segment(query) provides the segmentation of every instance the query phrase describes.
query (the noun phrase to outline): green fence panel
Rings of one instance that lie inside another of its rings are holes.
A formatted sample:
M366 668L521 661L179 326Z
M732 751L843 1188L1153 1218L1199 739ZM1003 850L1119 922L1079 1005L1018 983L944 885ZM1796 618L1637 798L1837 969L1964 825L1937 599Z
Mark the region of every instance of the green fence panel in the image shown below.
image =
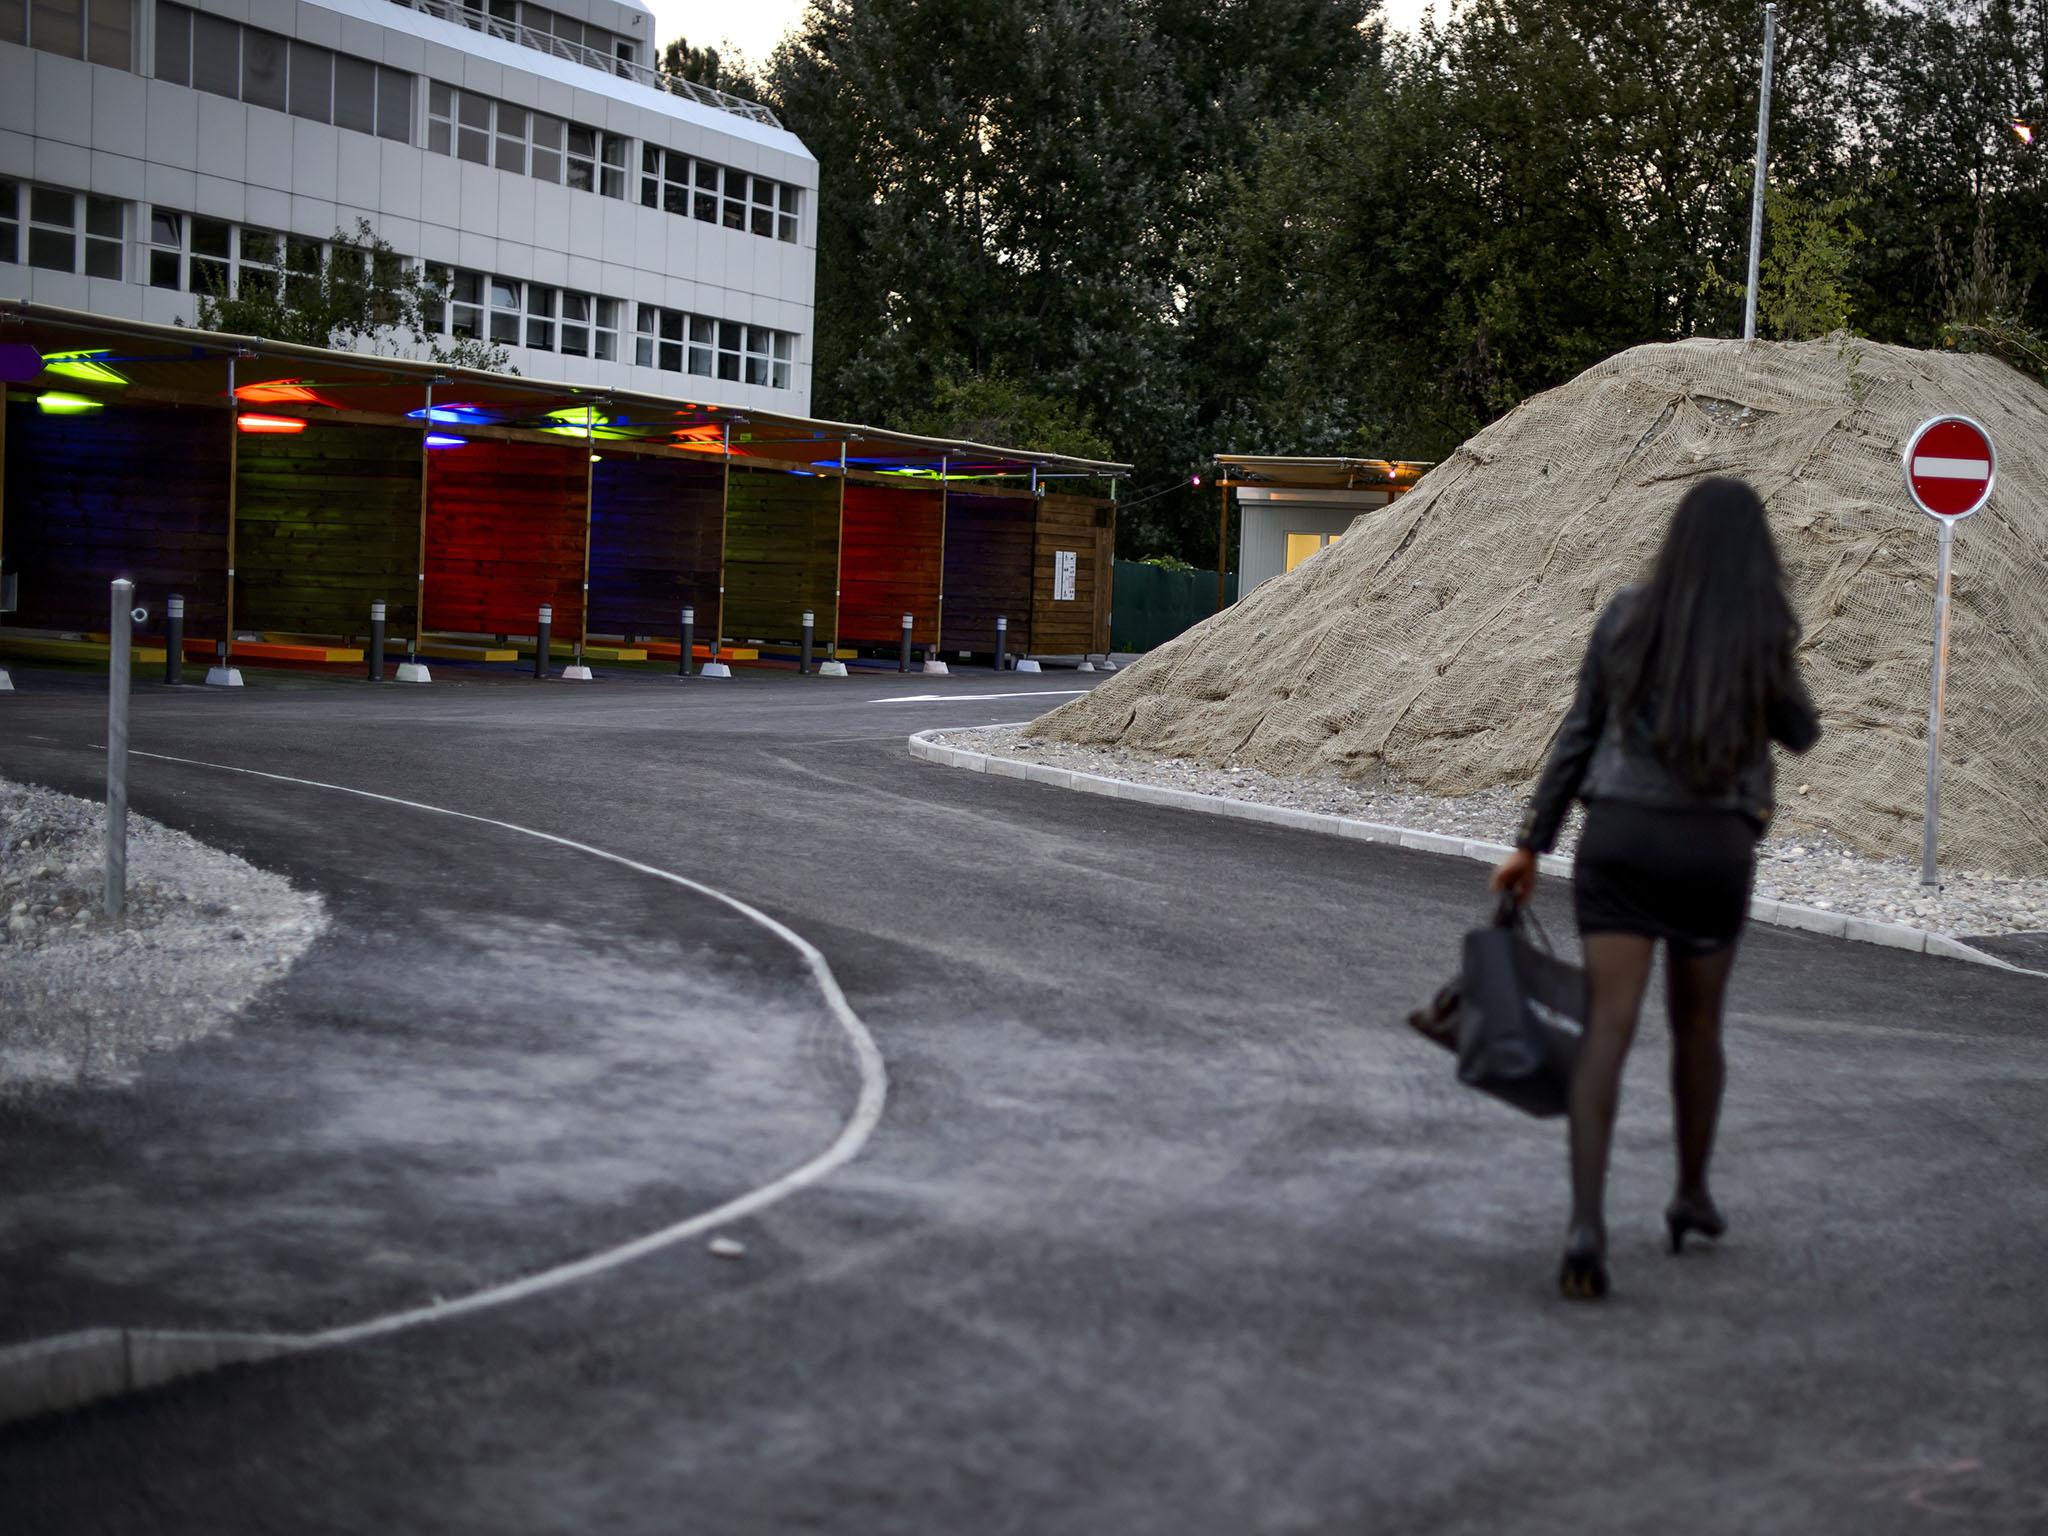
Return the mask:
M1157 647L1215 613L1216 581L1214 572L1176 572L1140 562L1116 561L1114 571L1112 643L1116 651L1141 652ZM1226 581L1226 602L1235 601L1237 578L1233 572Z

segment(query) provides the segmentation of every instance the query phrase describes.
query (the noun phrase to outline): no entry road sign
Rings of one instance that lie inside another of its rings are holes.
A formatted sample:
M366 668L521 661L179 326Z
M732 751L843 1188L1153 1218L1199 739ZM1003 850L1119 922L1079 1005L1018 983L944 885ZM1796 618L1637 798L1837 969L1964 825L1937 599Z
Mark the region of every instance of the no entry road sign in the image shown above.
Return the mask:
M1938 831L1940 767L1939 741L1944 709L1949 640L1951 562L1956 522L1980 509L1990 497L1996 474L1995 452L1986 429L1969 418L1949 415L1922 422L1909 439L1902 458L1906 487L1915 504L1938 521L1939 535L1927 752L1927 775L1921 854L1921 885L1937 887L1936 846Z
M1908 493L1925 513L1946 520L1968 516L1982 507L1991 493L1996 471L1995 452L1987 432L1977 422L1961 416L1940 416L1923 423L1910 438L1903 459Z

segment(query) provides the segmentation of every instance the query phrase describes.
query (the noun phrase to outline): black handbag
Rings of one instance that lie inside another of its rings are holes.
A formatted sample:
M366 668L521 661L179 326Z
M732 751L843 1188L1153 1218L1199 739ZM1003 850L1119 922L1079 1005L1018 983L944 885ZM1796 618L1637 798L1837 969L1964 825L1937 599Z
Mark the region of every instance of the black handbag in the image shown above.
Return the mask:
M1459 1080L1537 1117L1555 1116L1567 1110L1572 1069L1587 1010L1584 971L1555 955L1534 916L1510 895L1503 895L1492 922L1465 935L1461 972L1424 1007L1411 1012L1407 1022L1426 1038L1457 1055Z

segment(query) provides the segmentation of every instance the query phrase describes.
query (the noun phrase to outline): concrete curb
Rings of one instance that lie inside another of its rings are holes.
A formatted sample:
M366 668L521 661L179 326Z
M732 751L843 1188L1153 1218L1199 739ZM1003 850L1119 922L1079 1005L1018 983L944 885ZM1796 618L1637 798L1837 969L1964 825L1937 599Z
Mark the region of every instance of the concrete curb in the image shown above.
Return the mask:
M951 747L936 739L947 732L930 730L913 734L907 741L913 758L945 766L1158 806L1197 812L1492 863L1510 851L1509 845L1407 828L1327 813L1272 806L1199 792L1171 789ZM1899 924L1877 921L1774 899L1753 898L1750 916L1759 923L1979 964L2026 975L2048 977L2048 973L2019 966L1946 935ZM1572 861L1560 855L1545 855L1539 863L1543 873L1569 876Z
M291 1337L247 1333L95 1328L0 1349L0 1424L80 1407L94 1401L152 1387L233 1364L267 1359L307 1347Z

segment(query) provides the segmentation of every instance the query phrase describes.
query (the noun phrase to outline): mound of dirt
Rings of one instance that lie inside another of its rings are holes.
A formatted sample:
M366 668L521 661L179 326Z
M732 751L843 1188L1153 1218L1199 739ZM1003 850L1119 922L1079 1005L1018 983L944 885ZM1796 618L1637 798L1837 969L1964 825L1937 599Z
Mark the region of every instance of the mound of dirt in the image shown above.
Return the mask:
M1683 490L1705 475L1740 475L1764 496L1806 629L1800 656L1825 720L1825 737L1809 758L1781 766L1781 831L1825 829L1873 856L1917 855L1923 791L1937 528L1906 499L1899 456L1912 429L1928 416L1959 411L1986 425L2001 456L1991 504L1957 528L1943 767L1942 861L2009 875L2048 875L2048 391L1995 360L1839 340L1792 344L1692 341L1636 347L1525 403L1468 442L1393 505L1361 515L1342 540L1038 723L1030 734L1294 774L1388 781L1447 796L1533 781L1568 699L1591 622L1616 589L1644 574Z

